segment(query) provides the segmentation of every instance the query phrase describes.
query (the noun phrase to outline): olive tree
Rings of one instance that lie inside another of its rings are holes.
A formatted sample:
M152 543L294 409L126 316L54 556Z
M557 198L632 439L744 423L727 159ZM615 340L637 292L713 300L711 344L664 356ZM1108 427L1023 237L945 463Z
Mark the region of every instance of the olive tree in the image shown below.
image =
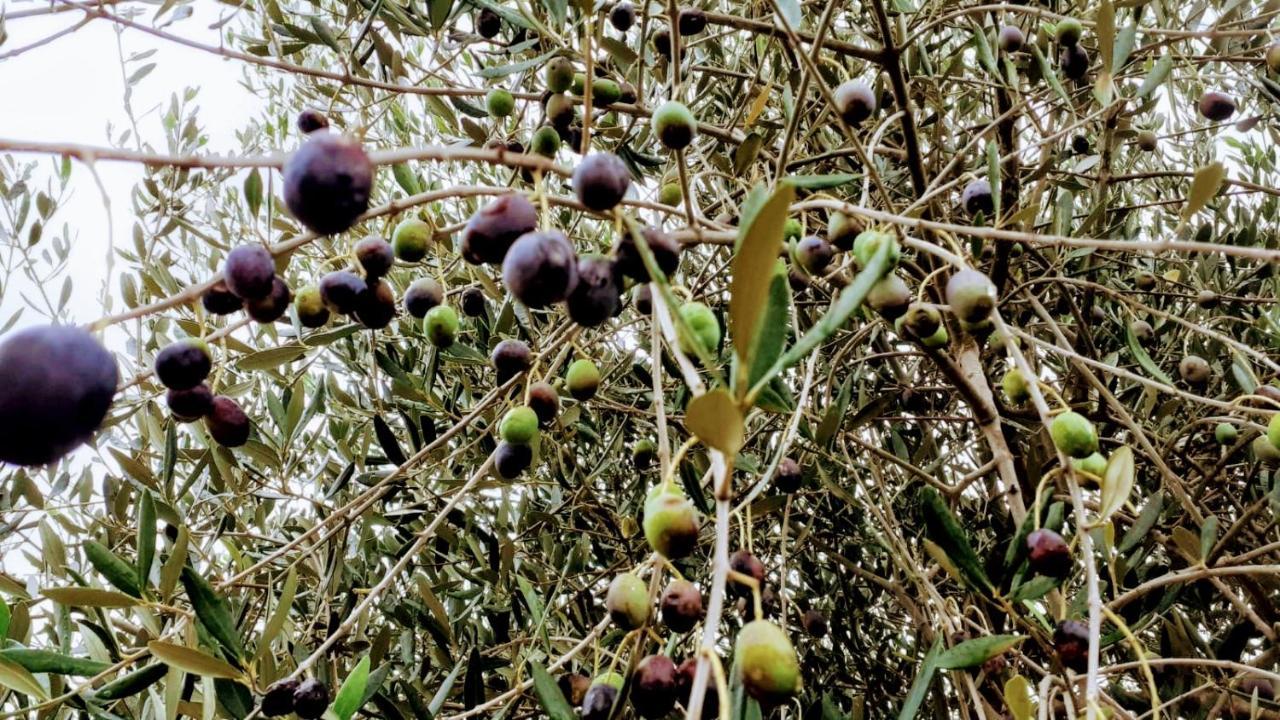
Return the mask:
M215 44L190 38L190 1L56 0L7 8L5 26L56 16L65 28L26 45L0 48L0 59L55 43L72 54L80 28L105 25L222 59L260 102L235 114L198 112L199 89L175 95L160 119L164 137L88 147L54 137L0 138L5 327L0 339L0 514L6 528L0 611L0 717L462 718L1280 717L1275 697L1280 559L1280 392L1275 104L1280 100L1280 46L1268 44L1280 1L950 3L946 0L614 2L456 0L228 1ZM104 162L141 164L98 308L68 307L75 239L84 221L63 209L71 182L88 188ZM237 123L235 154L207 151L208 122Z

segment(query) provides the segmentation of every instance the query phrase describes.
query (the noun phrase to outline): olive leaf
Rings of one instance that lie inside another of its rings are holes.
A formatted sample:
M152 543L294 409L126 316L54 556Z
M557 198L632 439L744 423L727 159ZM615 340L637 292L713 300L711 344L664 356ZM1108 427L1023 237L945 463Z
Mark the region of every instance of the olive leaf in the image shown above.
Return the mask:
M197 649L161 641L151 641L147 646L150 653L160 661L166 664L200 676L212 678L241 679L243 674L228 663Z
M783 231L795 193L795 187L785 182L779 184L747 224L740 229L738 245L731 263L729 318L734 350L741 370L745 371L753 366L760 324L770 297L769 288L774 277L777 259L783 245ZM747 392L747 383L741 383L740 393Z
M138 605L141 601L133 596L114 591L95 588L71 587L63 588L45 588L40 591L42 595L62 605L77 607L116 608L126 608Z
M1132 450L1126 446L1122 446L1110 454L1103 478L1099 512L1095 523L1100 524L1109 520L1112 515L1122 507L1127 500L1134 484L1135 467Z
M349 673L334 698L331 709L339 720L349 720L359 708L365 696L365 691L369 678L370 658L366 654Z
M535 660L530 660L529 665L535 692L546 716L552 720L574 720L576 715L555 681L541 664Z
M705 444L720 451L731 459L742 446L744 434L743 419L737 405L728 392L722 388L717 388L692 399L686 411L685 425Z
M940 653L936 661L939 668L946 669L965 669L976 667L1014 647L1026 639L1024 635L990 635L964 641Z
M1198 169L1193 178L1181 216L1183 222L1185 222L1207 205L1217 194L1221 188L1226 176L1226 168L1222 162L1214 162Z
M1003 693L1004 701L1015 720L1030 720L1034 717L1035 707L1032 700L1033 694L1033 687L1029 680L1020 674L1016 674L1004 683Z

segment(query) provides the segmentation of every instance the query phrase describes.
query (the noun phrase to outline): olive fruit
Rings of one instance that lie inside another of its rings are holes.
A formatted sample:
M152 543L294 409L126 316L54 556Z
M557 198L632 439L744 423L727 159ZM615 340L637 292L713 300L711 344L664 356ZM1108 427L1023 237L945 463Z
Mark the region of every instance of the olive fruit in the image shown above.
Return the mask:
M298 685L294 693L294 712L304 720L314 720L321 717L330 704L330 696L327 686L315 679L307 679Z
M618 102L629 104L635 104L638 99L636 86L628 82L624 81L619 83L619 95Z
M1084 458L1098 451L1098 438L1093 424L1082 415L1073 411L1066 411L1056 416L1050 423L1050 434L1056 448L1068 456L1075 458Z
M675 182L669 182L662 185L659 189L657 199L658 203L671 207L679 206L683 199L683 192L680 185Z
M1230 423L1226 422L1221 422L1216 426L1214 435L1216 442L1222 445L1229 445L1234 443L1238 437L1238 431L1236 427ZM1271 436L1271 427L1269 423L1267 436L1269 441ZM1280 430L1277 430L1277 437L1280 438Z
M202 340L193 338L176 341L166 346L157 353L154 363L154 370L157 377L166 388L177 390L186 390L203 382L210 372L212 364L208 345Z
M213 398L211 411L205 416L206 427L214 440L224 447L238 447L243 445L247 442L250 430L249 419L237 402L230 398L220 395Z
M540 426L547 426L557 417L560 407L559 395L551 385L545 382L536 382L529 386L526 402L529 407L533 409L538 418Z
M434 232L431 224L418 218L410 217L402 220L393 231L392 240L393 251L396 258L407 263L415 263L420 261L426 256L429 242Z
M789 241L799 239L803 233L803 226L799 220L795 218L788 218L784 223L783 235L785 240Z
M486 93L485 102L486 110L491 117L496 118L503 118L512 114L514 110L514 97L509 91L501 88L493 88Z
M1099 452L1095 452L1083 458L1072 458L1071 463L1073 468L1081 472L1088 473L1099 478L1104 476L1107 464L1107 459Z
M462 232L461 249L463 256L473 263L498 264L502 262L509 248L520 237L536 228L538 219L537 212L531 202L523 195L513 193L496 198L478 211L468 220Z
M1158 141L1156 133L1150 130L1140 130L1136 137L1136 143L1139 148L1147 153L1156 150Z
M1027 380L1019 368L1012 368L1007 371L1002 378L1001 383L1002 388L1009 402L1015 405L1021 405L1030 399L1030 393Z
M605 600L606 608L613 622L624 630L632 630L643 626L648 620L651 612L647 586L639 577L631 573L622 573L615 577L608 589Z
M285 679L272 684L266 691L263 697L261 705L261 714L266 717L277 717L289 714L294 711L294 694L299 684L299 680Z
M1211 367L1205 359L1196 355L1188 355L1183 357L1178 366L1179 374L1183 381L1194 386L1202 386L1208 383L1212 374Z
M671 38L670 33L665 27L654 31L652 38L652 43L655 50L659 55L670 60L672 55Z
M459 322L457 314L452 307L445 305L439 305L430 309L424 317L424 331L432 345L438 348L446 348L452 345L459 329Z
M652 720L664 716L673 709L676 701L676 667L669 657L662 655L651 655L641 659L633 671L630 693L630 701L637 714L641 717Z
M1278 449L1280 449L1280 413L1273 414L1268 424L1266 436L1270 443Z
M494 466L499 475L504 479L511 480L520 476L532 463L532 448L526 444L511 443L504 441L499 443L494 453Z
M522 236L511 246L502 262L502 274L503 282L509 292L524 305L534 309L543 308L565 299L578 283L577 259L572 245L566 236L557 230L531 232Z
M613 707L617 700L619 690L612 685L604 684L592 684L585 694L581 707L581 720L608 720L611 716Z
M1273 73L1280 73L1280 43L1274 43L1268 46L1265 55L1265 63L1269 71Z
M661 105L653 112L651 120L652 131L664 147L671 150L679 150L688 146L692 141L696 133L697 124L693 115L687 107L681 103L669 99Z
M324 304L318 286L310 285L299 290L294 300L294 307L299 323L305 328L318 328L327 324L330 318L330 311Z
M591 684L591 679L580 673L569 673L558 677L557 682L559 690L572 707L577 707L581 705Z
M680 307L679 312L682 319L692 333L692 337L683 334L679 335L679 346L684 353L692 358L697 358L697 347L707 354L713 355L717 352L721 338L721 327L713 311L703 303L695 301L686 303Z
M1251 444L1251 451L1256 460L1268 466L1273 466L1280 462L1280 450L1270 440L1266 435L1260 435L1253 440Z
M700 521L692 502L679 490L659 488L657 492L653 492L645 502L643 525L644 534L651 548L668 559L677 559L689 555L697 545Z
M641 439L635 443L632 449L632 460L633 466L638 470L643 470L650 467L656 455L656 449L653 442L648 439Z
M166 393L166 403L174 418L181 422L192 422L209 414L213 408L213 396L209 387L203 382L191 388L180 390L169 389Z
M373 182L374 166L357 140L332 133L317 133L308 137L304 144L288 158L283 169L285 204L294 217L312 232L323 235L342 232L350 228L367 209Z
M478 287L472 286L464 289L460 295L459 300L459 304L462 310L463 314L469 317L480 317L485 315L486 305L485 293Z
M60 458L89 439L103 420L117 389L118 371L114 357L88 332L72 326L36 326L11 333L0 342L0 405L0 461L25 466L45 465Z
M572 397L580 401L588 400L595 396L601 380L601 376L596 364L586 358L576 360L567 368L565 379L566 387Z
M1275 699L1275 687L1273 683L1266 679L1258 677L1247 677L1240 681L1238 688L1242 693L1251 697L1256 694L1260 700L1271 701Z
M1236 103L1234 99L1222 92L1210 90L1202 94L1198 104L1199 113L1210 121L1221 122L1230 118L1236 112Z
M585 254L577 259L577 283L566 299L566 305L570 318L581 327L593 327L602 324L615 314L621 303L621 278L615 262L610 258L597 254Z
M547 158L554 158L560 148L561 142L559 135L555 128L549 125L543 125L536 130L531 139L530 149L534 153Z
M263 246L256 244L237 246L227 254L223 267L223 276L228 290L237 297L243 300L260 299L270 294L275 274L275 266L271 254Z
M292 299L291 291L281 278L274 277L271 290L266 297L247 300L245 304L246 313L254 320L260 323L272 323L282 317L287 311Z
M1010 25L1005 25L999 30L998 37L998 46L1003 53L1010 54L1021 50L1025 43L1026 38L1022 30L1016 26Z
M1158 283L1158 279L1152 272L1141 272L1135 278L1135 287L1141 291L1148 292L1154 289Z
M779 463L775 474L774 483L778 490L784 493L793 493L800 488L803 478L802 468L798 462L790 457L783 457Z
M351 271L345 270L337 270L326 274L321 279L318 285L321 299L325 306L335 313L346 315L354 313L359 305L361 297L369 287L366 281Z
M698 661L696 657L688 657L677 667L677 692L682 703L687 707L688 701L684 698L691 698L692 689L696 675ZM712 678L707 684L703 699L703 708L701 716L703 720L713 720L719 717L719 699L715 682Z
M799 664L794 648L784 631L776 625L766 620L755 620L744 626L739 632L735 641L734 665L740 674L743 686L748 695L767 705L781 704L800 690L801 682Z
M901 250L896 237L891 234L874 230L866 230L855 238L852 250L855 259L859 267L866 267L884 244L888 244L888 267L895 267L900 257Z
M911 303L901 320L904 329L916 339L922 341L934 335L942 328L941 321L941 316L937 309L929 305L918 303Z
M1059 64L1064 75L1069 79L1080 80L1087 74L1090 63L1090 59L1086 50L1081 45L1070 45L1062 48L1059 55Z
M522 341L513 339L507 339L499 342L493 349L490 356L490 361L496 371L496 380L499 385L505 384L511 378L529 369L532 364L531 352L527 344Z
M910 305L912 298L910 290L902 279L893 272L883 277L872 286L866 297L867 304L875 311L888 320L892 321L904 315Z
M654 226L647 226L640 231L642 237L653 256L656 264L663 274L669 278L677 271L680 262L681 246L673 237ZM615 258L618 270L624 275L637 281L647 283L651 279L634 238L630 231L622 234L615 252Z
M393 290L388 282L381 280L374 280L369 283L365 292L361 295L355 312L355 316L361 324L370 329L380 329L386 327L395 318L397 306Z
M816 236L811 235L802 239L796 246L794 256L798 264L807 272L812 275L820 275L830 264L833 258L834 251L831 245L824 240Z
M961 195L961 202L969 216L976 216L980 213L989 219L994 211L994 205L992 189L990 183L985 179L975 179L965 186Z
M537 434L538 430L538 418L534 410L526 406L520 406L509 410L502 419L499 425L500 435L503 441L513 444L525 445L530 444Z
M837 248L843 251L849 251L853 248L855 240L865 230L859 220L836 210L828 219L827 232L827 241Z
M547 90L553 93L563 93L572 86L574 74L574 65L567 57L557 56L548 62L544 70Z
M1065 18L1058 23L1055 29L1055 34L1056 40L1060 45L1067 46L1074 46L1078 44L1083 34L1083 27L1079 20L1072 18Z
M631 184L630 173L622 160L612 153L596 152L585 157L574 171L572 178L572 185L578 201L591 210L598 212L610 210L621 201Z
M1150 324L1144 320L1134 320L1129 324L1129 328L1134 336L1140 343L1144 343L1150 340L1154 337L1154 330Z
M304 108L297 116L295 122L296 127L303 135L307 135L319 130L324 129L329 127L329 119L320 111L313 108Z
M1064 620L1057 625L1053 634L1053 647L1058 659L1064 667L1079 672L1084 672L1088 665L1089 631L1088 626L1083 622L1075 620Z
M978 323L988 318L994 309L996 300L996 289L990 279L982 272L971 269L964 269L952 275L946 286L946 299L952 311L960 320L971 323Z
M613 27L621 32L626 32L634 24L636 15L633 3L623 0L614 4L609 13L609 20Z
M1220 296L1212 290L1205 289L1198 292L1196 298L1196 304L1200 309L1210 310L1216 308L1220 302Z
M393 268L395 257L392 245L382 238L375 236L367 236L354 245L354 254L367 279L375 280L384 276Z
M828 631L828 621L825 615L821 611L811 608L802 615L801 624L807 634L815 638L821 638L825 637Z
M660 600L661 617L665 626L674 632L685 633L693 629L703 617L703 597L697 586L687 580L677 579L670 582L664 590Z
M547 123L558 131L564 131L568 129L575 119L576 111L573 101L567 95L557 93L550 96L544 104L544 110ZM568 138L561 132L560 136L562 141L569 142Z
M418 278L412 282L403 297L403 303L407 313L416 318L423 318L429 310L443 303L443 289L437 281L431 278Z
M730 569L737 574L753 578L756 583L757 588L762 589L765 581L766 571L764 566L759 559L746 550L737 550L729 557ZM750 586L730 576L728 589L740 597L751 598L753 593Z
M1029 567L1033 573L1050 577L1063 578L1070 574L1073 562L1069 546L1060 534L1048 528L1040 528L1028 534L1025 541Z
M202 294L201 301L206 312L215 315L227 315L242 309L243 305L242 299L230 290L225 280L219 280Z
M877 100L873 90L867 83L857 80L850 80L838 85L833 94L836 108L845 123L852 126L857 126L874 114L877 108Z
M1072 137L1071 144L1073 153L1080 155L1088 154L1090 150L1090 144L1088 139L1085 135L1077 134Z
M622 94L621 86L616 81L605 78L598 78L592 82L592 97L591 101L593 107L602 107L618 102Z
M486 39L491 39L497 35L501 28L501 17L495 12L487 8L482 8L476 16L475 24L476 32L482 37Z
M681 36L690 36L700 34L705 30L707 23L707 18L705 12L699 8L693 7L686 7L679 10L677 18L677 28Z

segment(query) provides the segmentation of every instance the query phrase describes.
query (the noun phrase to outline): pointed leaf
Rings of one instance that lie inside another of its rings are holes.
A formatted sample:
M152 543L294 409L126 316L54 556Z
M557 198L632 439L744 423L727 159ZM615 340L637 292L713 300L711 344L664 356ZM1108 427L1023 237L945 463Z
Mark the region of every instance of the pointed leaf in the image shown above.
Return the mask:
M918 716L918 712L929 690L934 675L937 669L936 659L942 650L942 641L940 636L926 655L913 683L903 707L898 716L898 720L915 720Z
M105 546L95 541L90 540L83 543L85 554L97 571L101 574L116 588L135 597L141 597L141 592L136 570Z
M551 720L575 720L576 715L556 683L541 663L534 661L529 662L535 692L546 716Z
M115 680L103 686L94 692L94 697L100 700L114 700L132 696L141 692L165 677L169 669L164 663L154 663L121 676Z
M1220 162L1215 162L1198 169L1193 179L1181 217L1184 222L1201 210L1217 195L1224 181L1226 172L1225 166Z
M686 412L685 425L705 444L722 452L732 458L742 446L744 435L743 420L737 405L725 389L717 388L695 398L690 402Z
M33 673L46 673L89 677L99 674L111 666L107 663L87 658L74 657L46 650L15 647L0 649L0 658L14 663Z
M156 514L154 502L149 491L145 491L141 494L138 511L139 515L137 537L138 562L137 566L139 585L143 588L148 587L150 570L154 559L156 540Z
M65 588L47 588L40 590L42 595L60 604L73 607L126 608L138 605L140 601L136 598L116 591L95 588L77 587L67 587Z
M1135 471L1133 452L1126 446L1122 446L1111 454L1104 474L1101 493L1098 523L1106 522L1126 501L1133 487Z
M26 669L7 659L0 659L0 684L14 691L42 701L48 700L48 693L35 677Z
M944 669L965 669L980 666L988 660L1005 652L1026 639L1024 635L991 635L964 641L941 653L937 659L937 666Z
M1034 706L1032 702L1033 689L1030 680L1019 674L1012 677L1005 683L1003 692L1005 703L1015 720L1032 720L1034 713Z
M239 660L243 655L241 642L230 613L224 600L217 595L210 584L190 566L183 568L181 581L196 614L203 626L234 659Z
M735 354L744 369L751 367L754 359L759 328L769 297L768 289L773 277L777 259L782 248L784 227L795 192L794 186L783 182L769 197L747 225L740 230L738 247L732 260L730 290L730 326ZM745 382L739 389L744 394L747 389Z
M233 679L238 680L242 678L240 671L224 661L197 649L161 641L148 642L148 648L152 655L164 663L203 677Z
M364 697L369 677L370 658L366 654L350 672L337 693L332 704L332 710L339 720L349 720L359 708L360 704Z

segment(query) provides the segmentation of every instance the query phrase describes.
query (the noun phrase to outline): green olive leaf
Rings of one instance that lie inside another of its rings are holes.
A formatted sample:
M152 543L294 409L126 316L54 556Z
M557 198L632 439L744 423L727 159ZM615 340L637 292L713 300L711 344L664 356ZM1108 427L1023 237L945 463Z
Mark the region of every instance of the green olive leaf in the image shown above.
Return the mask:
M732 459L742 446L744 437L743 419L737 404L725 389L717 388L694 398L689 404L686 412L685 425L705 444L720 451Z
M161 641L151 641L147 646L152 655L164 663L191 673L205 677L239 680L243 677L241 672L226 662L197 649Z
M966 669L976 667L1012 648L1027 638L1022 635L991 635L964 641L942 652L937 659L938 668L946 669Z
M1100 524L1109 520L1112 515L1121 508L1128 498L1134 484L1135 468L1132 450L1125 445L1110 454L1103 478L1099 514L1095 524Z
M761 323L770 295L769 288L774 276L778 256L782 248L785 222L795 195L795 188L785 181L777 187L755 214L740 230L738 246L731 263L729 318L734 350L741 373L752 367ZM740 396L747 392L747 382L738 385Z

